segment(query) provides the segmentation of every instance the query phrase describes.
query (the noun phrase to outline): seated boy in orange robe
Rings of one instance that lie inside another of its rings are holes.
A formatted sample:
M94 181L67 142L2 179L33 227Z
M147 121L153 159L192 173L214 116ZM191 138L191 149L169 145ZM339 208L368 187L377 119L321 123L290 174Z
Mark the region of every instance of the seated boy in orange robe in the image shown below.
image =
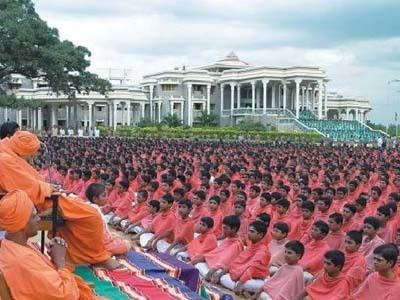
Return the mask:
M155 249L159 237L162 236L168 240L172 242L173 234L173 230L175 222L175 214L171 209L174 200L172 194L166 194L161 197L160 202L160 211L154 219L151 224L151 226L145 229L133 239L139 240L141 247L147 249ZM167 232L167 236L163 235Z
M370 273L373 271L374 260L373 251L376 247L384 244L385 243L377 234L378 229L379 231L380 226L380 222L377 218L373 217L366 217L364 220L364 226L363 233L364 235L362 244L360 248L360 252L364 255L367 265L367 272Z
M398 249L392 244L386 244L376 247L373 252L374 260L374 266L375 272L369 275L356 292L347 299L352 300L379 299L395 300L399 298L400 292L400 278L397 276L396 271L397 260L399 255Z
M380 221L381 225L377 233L378 236L387 243L395 242L394 241L395 237L395 232L393 231L393 227L389 226L388 222L391 216L392 212L388 205L383 205L379 207L378 206L377 211L375 217Z
M107 251L114 255L120 255L125 254L129 251L130 247L130 242L119 237L114 235L109 231L108 226L105 220L103 220L104 232L104 241L105 247ZM85 193L87 200L90 201L91 205L98 210L101 215L101 207L107 203L107 194L104 185L99 183L93 183L89 185Z
M139 190L138 192L137 190L136 200L134 206L128 211L127 215L122 218L118 223L116 221L116 227L128 232L128 230L127 230L130 226L132 224L142 220L143 218L147 216L148 212L147 203L146 203L148 199L148 192L145 190Z
M272 239L268 245L268 249L271 255L271 258L269 266L269 272L271 276L285 263L284 259L285 245L288 241L287 236L289 231L289 227L286 223L282 222L278 222L273 225L272 234L271 233Z
M208 211L207 216L211 217L212 218L214 222L213 231L215 235L218 239L222 237L222 223L223 215L219 207L220 205L220 197L218 196L212 196L208 201Z
M347 232L353 230L361 230L362 228L362 224L360 224L356 221L354 216L355 216L357 210L355 205L353 204L346 203L343 207L342 212L343 220L342 231L346 233Z
M309 243L305 245L305 253L300 261L300 265L302 266L304 271L304 275L306 282L310 282L318 272L322 270L323 266L323 257L326 252L330 250L329 244L325 241L325 238L329 232L329 227L324 221L318 220L313 224L311 232L311 237L312 239Z
M216 237L213 231L213 227L214 223L212 217L202 217L196 227L195 232L200 234L185 246L180 249L176 256L179 259L186 262L189 262L194 265L198 263L205 254L211 251L217 247L217 242Z
M188 244L193 240L194 234L194 229L195 225L193 221L189 216L192 208L192 201L185 199L179 201L178 206L178 215L176 218L174 226L173 233L174 238L171 244L160 236L157 244L157 251L161 253L165 252L174 255L181 250L182 247Z
M296 296L304 293L305 284L304 286L303 268L298 263L304 253L304 247L301 242L294 240L286 243L284 247L285 251L284 256L285 262L272 277L266 279L263 286L251 297L254 300L259 299L263 300L278 299L295 299Z
M231 262L234 259L243 251L243 244L237 234L238 230L241 226L240 221L238 217L234 215L229 215L231 216L226 216L223 220L223 226L222 224L224 238L221 242L216 248L206 253L201 257L197 259L198 263L194 266L199 270L201 276L205 278L206 280L210 280L214 273L218 273L221 269L225 269Z
M296 299L300 300L304 298L306 294L310 300L330 299L345 300L349 296L351 291L349 282L346 276L342 271L345 261L345 257L342 251L336 250L330 250L324 254L324 273L318 277L308 286L306 288L305 294L299 295Z
M301 220L299 226L299 240L303 242L304 241L309 242L311 239L311 229L314 222L313 216L315 208L314 202L310 201L304 201L302 204L302 215Z
M55 299L64 300L76 300L80 299L91 300L98 299L80 277L72 274L66 265L66 249L67 245L65 241L58 237L51 239L49 253L51 261L28 242L28 239L37 235L39 218L37 212L27 194L20 190L16 190L5 195L0 201L0 228L6 230L6 234L5 239L1 241L0 248L0 270L4 277L13 299L46 300L51 300Z
M366 263L365 259L363 255L359 250L362 242L362 232L354 230L347 232L345 239L345 252L344 250L345 258L345 264L342 271L346 274L350 282L351 286L351 290L357 287L365 280L366 274Z
M193 206L190 216L196 224L198 223L201 217L207 216L208 210L208 209L205 203L206 198L206 194L204 191L198 190L200 191L195 192L192 198L192 202Z
M137 220L135 223L131 223L125 230L125 233L139 234L141 233L146 229L150 228L154 219L158 216L160 209L160 201L156 200L151 200L149 201L144 203L145 206L140 210L143 212L138 212L138 213L135 218ZM141 216L141 218L139 218L139 213ZM143 210L146 209L146 211Z
M300 222L299 220L292 217L289 213L290 203L287 199L283 198L279 200L278 200L276 204L276 212L275 212L271 221L271 225L273 226L276 222L283 222L285 223L289 226L289 230L288 239L298 239L300 235L300 231L299 230L300 226Z
M334 213L329 216L328 222L329 230L330 230L328 236L327 234L326 240L332 250L342 250L344 246L344 242L345 234L342 230L341 228L343 223L343 216L339 213Z
M238 233L239 238L244 242L246 241L247 237L249 221L249 217L251 217L247 214L246 207L246 202L242 200L236 200L234 203L234 209L233 214L239 217L240 223L240 227Z
M227 268L224 269L212 278L213 282L220 280L220 283L225 287L233 291L237 294L241 294L245 291L256 292L263 284L263 280L268 274L268 265L271 257L267 247L262 241L267 231L267 227L266 224L260 221L254 221L249 226L248 240L252 243L232 261Z

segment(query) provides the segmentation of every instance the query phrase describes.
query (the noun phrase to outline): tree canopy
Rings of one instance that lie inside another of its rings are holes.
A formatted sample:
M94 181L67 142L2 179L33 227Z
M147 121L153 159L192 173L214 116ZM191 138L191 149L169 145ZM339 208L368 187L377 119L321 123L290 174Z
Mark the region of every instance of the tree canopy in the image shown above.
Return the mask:
M26 102L17 103L19 100L12 96L9 85L12 74L20 74L28 78L42 78L54 92L63 93L73 98L76 93L95 91L106 93L111 87L110 83L106 80L101 79L95 74L86 71L90 64L89 58L91 54L89 50L82 46L76 46L68 40L61 40L57 29L49 27L45 21L36 13L33 2L29 0L0 0L0 104L5 106L26 105Z

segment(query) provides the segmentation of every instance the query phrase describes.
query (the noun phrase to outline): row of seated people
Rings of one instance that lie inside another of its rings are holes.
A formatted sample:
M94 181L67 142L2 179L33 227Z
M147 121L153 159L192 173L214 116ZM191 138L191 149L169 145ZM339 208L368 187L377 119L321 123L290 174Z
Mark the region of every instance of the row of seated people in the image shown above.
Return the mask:
M378 234L382 231L382 223L389 219L393 202L379 207L376 217L367 216L359 223L352 220L358 208L352 204L346 204L343 209L346 220L346 231L343 231L343 216L338 213L331 213L325 221L314 215L314 203L306 200L301 204L302 220L300 235L291 231L296 224L285 216L291 204L285 198L277 201L275 214L260 213L253 221L242 217L246 211L246 201L236 200L233 215L224 216L219 224L213 220L212 210L218 209L219 198L214 196L209 199L209 211L199 215L193 215L192 201L183 199L176 203L171 195L165 195L159 200L147 200L145 191L138 192L138 200L146 210L137 211L143 219L132 223L127 219L123 219L110 212L106 216L109 223L128 232L136 233L134 240L144 249L168 253L194 265L205 279L222 285L239 293L252 293L264 299L267 295L260 295L260 290L264 283L272 289L266 292L273 295L271 299L275 299L276 293L287 291L293 296L300 293L299 289L281 289L281 284L274 281L285 277L287 258L285 245L294 243L305 250L297 250L299 263L305 283L312 283L307 290L311 299L318 299L318 291L313 296L312 287L323 279L319 279L324 265L324 255L329 251L337 251L346 257L348 264L344 270L348 270L346 280L350 284L342 291L347 295L357 292L367 276L374 272L374 248L392 241L400 244L400 234L396 235L397 230L381 239ZM107 197L105 192L105 187L100 184L92 184L87 191L87 196L90 201L106 206ZM361 197L356 202L361 209L365 209L366 201ZM267 274L274 275L266 279ZM243 224L246 229L243 235ZM331 289L332 295L337 292ZM104 195L99 199L100 192ZM216 231L216 225L221 227ZM278 272L283 266L282 273ZM176 204L176 211L172 208ZM360 230L363 230L364 238Z

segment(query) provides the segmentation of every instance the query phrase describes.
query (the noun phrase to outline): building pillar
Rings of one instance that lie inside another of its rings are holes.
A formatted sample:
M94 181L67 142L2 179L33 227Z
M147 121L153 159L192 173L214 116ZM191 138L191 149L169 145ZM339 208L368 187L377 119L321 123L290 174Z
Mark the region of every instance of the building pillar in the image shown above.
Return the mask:
M234 110L234 98L235 94L234 93L235 87L235 83L230 83L231 96L230 109L231 113L231 117L233 116Z
M266 79L266 80L261 81L263 82L263 112L264 116L266 114L267 104L267 87L269 82L270 81Z
M252 114L256 113L255 112L255 88L256 84L255 81L253 81L251 82L252 88Z
M321 79L319 82L318 80L318 119L322 119L322 83L323 83Z
M20 107L17 111L17 122L22 128L22 110Z
M311 98L312 110L314 113L315 108L314 110L315 106L315 85L313 85L311 92Z
M145 118L145 103L141 102L140 105L141 113L140 111L141 119L143 119Z
M323 85L324 87L324 104L325 118L327 118L327 108L328 110L327 105L327 85L325 81Z
M149 103L150 109L149 108L150 112L150 121L153 121L153 97L154 85L150 85L149 87L150 95Z
M180 104L180 118L182 121L183 123L184 113L184 103L182 102L180 102L181 106Z
M241 100L240 102L241 98L240 100L241 94L241 87L239 83L237 85L237 108L240 109L241 107L241 102L240 104Z
M157 120L158 118L158 123L162 122L161 121L161 102L159 102L158 105L158 117Z
M38 129L41 130L43 125L42 118L42 108L40 107L38 107Z
M114 102L113 105L113 130L115 131L117 127L117 102Z
M295 104L296 118L299 118L299 113L300 115L299 108L299 99L300 87L301 79L295 79Z
M272 83L271 90L272 88L271 95L271 106L272 108L276 108L277 106L275 94L276 86L273 84Z
M93 126L93 105L92 103L88 103L88 129L92 128Z
M221 84L220 89L220 97L221 95L220 102L220 115L222 119L224 107L224 84Z
M131 124L131 105L130 101L126 101L127 109L127 115L126 122L129 127Z
M8 120L8 108L6 107L4 107L4 122L7 122Z
M68 130L69 126L69 105L65 105L66 115L66 127Z
M286 81L284 80L282 81L283 87L283 108L285 111L286 107L287 93L287 88Z
M32 108L32 123L33 123L32 125L33 129L37 129L37 122L36 118L37 114L37 108Z
M192 101L192 84L188 83L190 84L187 84L188 96L187 102L187 106L188 114L187 112L188 120L188 126L192 126L192 114L193 116L192 108L193 110Z
M207 86L207 114L210 114L210 109L211 93L211 86L209 83Z
M113 113L113 104L110 102L108 105L108 115L109 113L108 120L108 124L110 128L113 127L113 123L112 119Z
M256 107L257 109L261 108L261 95L260 97L261 92L260 88L257 88L256 86Z
M55 105L51 105L51 127L54 127L56 124L56 107Z

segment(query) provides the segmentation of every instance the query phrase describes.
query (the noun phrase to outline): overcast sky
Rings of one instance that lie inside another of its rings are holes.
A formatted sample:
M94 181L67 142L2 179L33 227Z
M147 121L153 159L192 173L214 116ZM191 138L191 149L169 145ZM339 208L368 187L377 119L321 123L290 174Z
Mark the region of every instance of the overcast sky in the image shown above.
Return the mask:
M400 78L400 0L275 0L130 0L34 0L38 14L51 26L58 28L62 39L68 39L78 45L86 46L92 53L92 71L103 72L106 68L129 69L131 78L138 84L142 75L184 65L196 66L214 61L223 57L232 50L243 60L256 65L279 66L318 66L326 70L330 81L328 88L348 96L363 97L371 101L374 111L368 116L373 122L389 123L394 121L394 111L400 112L400 83L387 84L391 80Z

